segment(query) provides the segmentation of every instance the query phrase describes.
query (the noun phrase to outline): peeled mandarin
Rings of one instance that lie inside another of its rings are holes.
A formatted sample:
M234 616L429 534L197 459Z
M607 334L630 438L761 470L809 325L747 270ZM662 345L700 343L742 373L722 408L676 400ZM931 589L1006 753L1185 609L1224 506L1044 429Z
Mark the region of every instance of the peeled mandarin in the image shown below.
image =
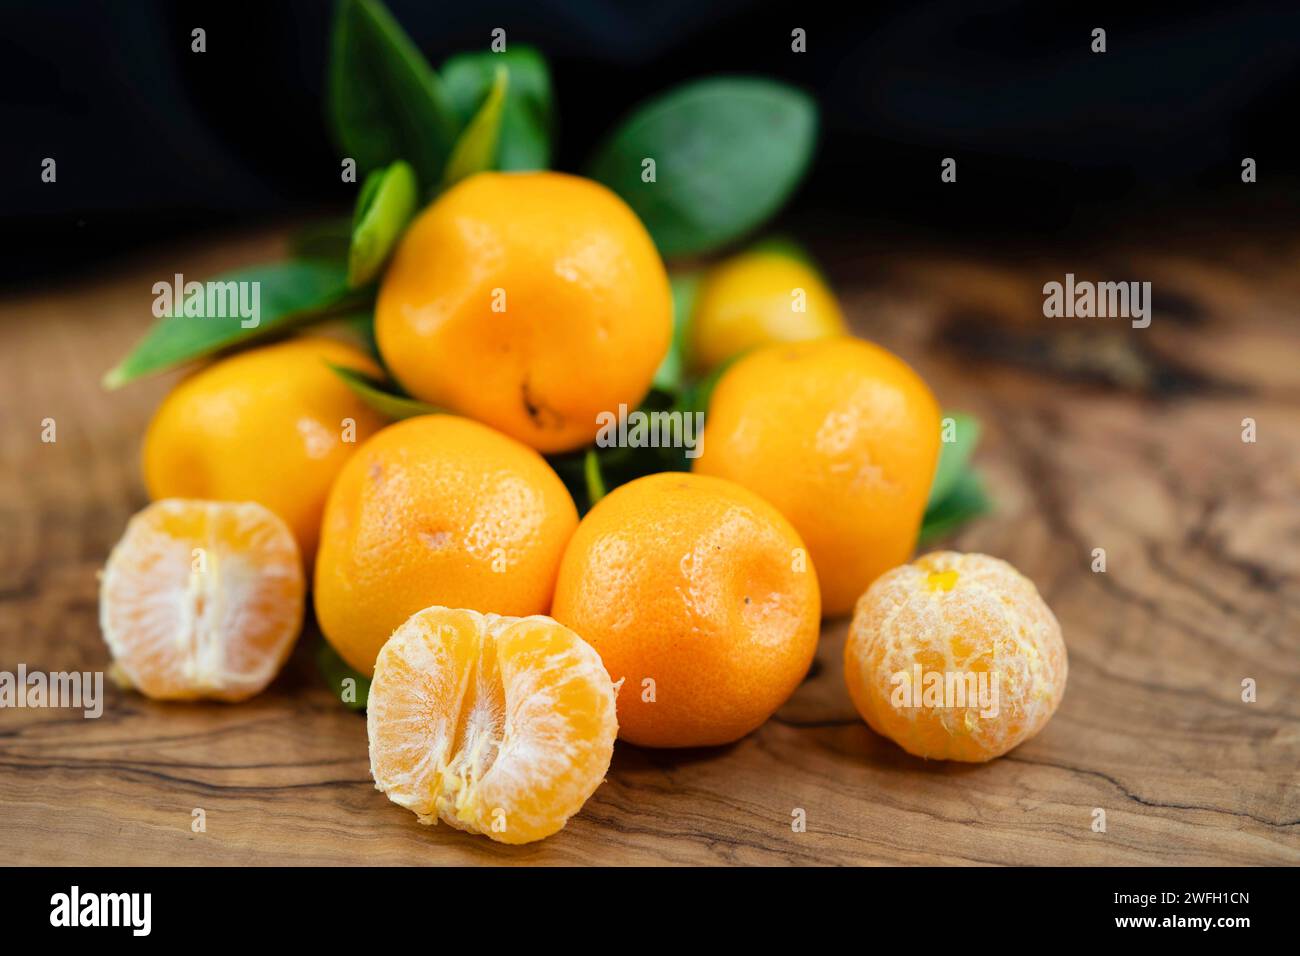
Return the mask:
M305 586L300 557L292 532L281 518L259 504L163 499L135 515L109 557L101 582L100 618L103 635L115 661L115 676L152 698L167 700L213 699L238 702L261 692L274 678L289 655L302 624Z
M854 704L869 726L915 756L970 762L988 761L1007 752L1042 731L1061 701L1067 681L1068 659L1059 624L1030 581L1005 562L987 555L936 552L882 575L857 602L845 650L845 679Z
M372 774L377 788L429 825L441 819L452 826L508 844L528 843L556 833L578 812L606 776L617 731L614 687L596 652L571 630L542 615L519 618L432 606L415 614L396 630L380 652L368 698L367 718Z

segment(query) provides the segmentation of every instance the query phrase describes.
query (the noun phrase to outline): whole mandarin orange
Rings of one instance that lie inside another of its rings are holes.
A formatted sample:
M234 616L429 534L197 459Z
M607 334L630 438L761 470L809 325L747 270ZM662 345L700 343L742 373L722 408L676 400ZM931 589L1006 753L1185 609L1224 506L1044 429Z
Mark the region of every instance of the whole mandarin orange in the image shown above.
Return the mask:
M909 559L915 546L937 462L940 440L940 409L925 382L897 356L866 341L844 337L764 347L741 358L721 376L710 399L701 451L692 470L736 481L768 500L794 525L810 550L820 580L822 607L827 616L848 613L856 599L879 575Z
M549 609L560 558L577 523L576 507L561 480L537 452L480 423L450 415L430 415L407 419L384 428L361 446L338 475L325 510L315 571L314 602L322 632L347 663L365 674L371 673L378 652L393 631L415 612L435 604L517 616L546 613Z
M150 498L181 498L258 502L280 516L292 529L308 568L314 556L324 502L335 476L360 443L382 427L385 420L367 405L329 368L327 362L377 376L379 369L363 352L343 342L310 336L252 349L220 360L180 382L162 402L149 425L143 444L143 473Z
M773 343L809 340L845 334L847 327L837 299L817 270L803 258L779 248L759 247L728 258L706 272L691 317L689 355L694 368L708 370L749 349Z
M615 489L584 517L567 548L560 569L552 615L595 647L614 681L623 681L618 700L619 735L632 743L662 748L714 745L734 741L758 727L790 696L807 672L817 647L820 614L816 574L797 532L772 506L737 484L716 478L673 472L646 476Z
M618 413L620 404L633 408L644 398L672 339L672 300L665 268L645 227L622 199L595 181L553 172L477 174L457 184L420 215L406 233L382 281L376 308L376 336L385 362L404 387L415 397L484 422L544 453L580 448L596 436L600 412Z

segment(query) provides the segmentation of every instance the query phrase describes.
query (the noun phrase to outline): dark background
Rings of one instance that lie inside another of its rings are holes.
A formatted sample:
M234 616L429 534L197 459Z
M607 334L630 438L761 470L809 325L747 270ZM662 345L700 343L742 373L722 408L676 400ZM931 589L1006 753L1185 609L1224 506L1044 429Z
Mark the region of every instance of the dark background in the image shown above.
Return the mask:
M885 2L849 14L842 5L695 0L447 3L390 0L389 7L435 67L456 51L487 46L492 28L505 27L510 43L536 45L550 58L559 113L558 168L579 171L605 131L642 99L686 78L721 72L781 77L811 92L822 104L822 139L813 169L782 225L802 235L938 236L1023 245L1085 241L1180 218L1294 224L1300 169L1294 134L1300 111L1300 4L1186 2L1160 13L1133 4ZM41 284L108 264L148 246L227 233L259 224L350 209L357 186L340 183L338 159L325 125L322 95L332 3L6 0L0 19L1 196L5 238L0 280L6 286ZM1260 183L1243 187L1239 167L1242 156L1256 157ZM940 184L939 161L947 155L958 159L958 183ZM58 184L40 183L40 162L47 155L58 160ZM1107 29L1108 53L1090 53L1091 29ZM808 53L790 52L790 30L808 30ZM207 53L190 53L190 30L207 29Z

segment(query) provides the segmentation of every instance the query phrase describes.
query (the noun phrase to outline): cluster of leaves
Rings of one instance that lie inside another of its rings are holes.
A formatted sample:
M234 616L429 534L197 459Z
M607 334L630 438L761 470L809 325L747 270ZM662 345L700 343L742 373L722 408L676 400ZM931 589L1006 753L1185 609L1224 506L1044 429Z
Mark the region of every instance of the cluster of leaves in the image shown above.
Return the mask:
M984 490L982 480L971 464L971 458L980 437L981 427L979 421L971 415L959 412L946 412L945 427L951 419L952 428L951 441L943 442L920 533L919 545L923 547L948 534L971 519L989 511L991 506Z
M384 265L416 211L453 184L478 171L544 169L551 163L556 117L548 64L537 50L519 46L457 54L435 71L379 0L340 0L331 38L327 113L343 158L354 163L362 184L351 221L304 235L289 260L231 272L213 281L261 283L261 315L257 328L244 328L239 318L205 317L202 322L159 321L129 355L104 378L109 388L328 319L369 313ZM666 258L711 253L750 233L782 205L807 170L816 137L817 107L805 94L782 84L758 78L711 78L684 84L641 106L612 131L582 171L618 192L638 213ZM655 384L678 398L687 386L676 349L673 363ZM376 382L366 395L391 407L386 396L403 397L395 382ZM643 160L653 158L657 168L654 183L642 180ZM200 315L203 307L178 306L175 314Z
M362 182L351 221L325 225L300 236L291 259L237 270L212 281L260 283L260 316L256 328L246 328L239 317L204 316L202 321L159 320L104 380L109 388L329 320L349 320L373 349L373 313L376 285L394 248L418 210L460 180L481 171L545 169L551 163L556 125L550 73L541 53L519 45L454 55L436 71L379 0L339 0L331 38L327 114L345 165L351 162ZM666 260L711 254L750 235L785 203L809 167L819 120L815 102L793 87L761 78L708 78L683 84L641 106L610 132L582 171L617 192L639 215ZM611 487L650 472L690 467L682 449L593 448L551 459L584 512ZM704 411L718 373L693 381L683 359L682 347L699 274L684 271L673 276L674 343L658 373L643 410ZM987 507L977 479L967 466L978 425L963 416L958 442L945 446L922 539L943 533ZM396 382L334 368L351 389L382 413L396 419L438 410L405 394ZM173 315L203 316L202 300L177 303ZM654 180L645 175L648 158L654 161Z
M391 253L417 211L454 183L479 171L543 169L551 162L556 123L551 80L546 61L537 50L519 46L454 55L435 71L379 0L340 0L331 37L327 113L341 153L363 179L351 221L313 230L299 239L292 259L224 274L216 282L258 282L261 290L260 322L250 329L237 317L204 316L203 321L159 320L130 354L104 378L109 388L315 323L351 316L365 340L373 343L372 314L376 284ZM620 194L638 214L667 260L712 253L751 233L784 204L808 168L816 138L816 103L790 86L758 78L710 78L684 84L641 106L610 132L582 171ZM607 489L648 472L689 466L679 449L594 448L576 455L556 456L553 462L585 511ZM674 277L675 337L644 410L702 411L710 383L689 379L681 348L697 278L695 273ZM366 402L395 419L437 410L404 394L396 382L335 370ZM201 315L202 303L179 304L175 314ZM644 178L647 158L656 164L653 180Z

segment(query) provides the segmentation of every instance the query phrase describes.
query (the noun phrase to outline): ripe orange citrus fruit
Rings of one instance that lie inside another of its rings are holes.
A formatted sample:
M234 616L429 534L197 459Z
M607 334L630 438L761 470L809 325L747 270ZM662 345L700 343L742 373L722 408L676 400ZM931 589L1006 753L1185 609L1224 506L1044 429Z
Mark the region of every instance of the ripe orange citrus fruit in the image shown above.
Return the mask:
M617 731L614 687L596 652L573 632L544 616L517 618L432 606L413 615L395 631L378 656L366 710L372 772L376 787L428 825L442 819L454 827L510 844L528 843L556 833L583 805L606 776Z
M1064 693L1069 665L1060 626L1032 583L1004 561L981 554L935 552L880 577L857 604L845 650L845 678L854 704L869 726L916 756L979 763L1000 756L1041 731L1056 710Z
M451 415L428 415L401 421L378 432L344 465L331 492L324 514L315 577L314 600L320 627L332 645L352 667L369 675L379 650L396 627L417 611L435 604L513 615L538 614L548 612L560 558L578 520L574 503L560 479L538 453L484 425Z
M709 269L701 285L692 314L689 354L694 367L707 370L749 349L771 343L800 341L844 334L848 331L838 301L818 271L802 258L776 247L759 247L732 257Z
M289 655L302 624L305 585L299 552L289 528L280 518L259 504L167 499L153 503L132 518L109 558L101 579L100 616L102 633L115 661L116 676L151 698L167 700L212 699L237 702L261 692L273 679Z
M733 482L682 473L658 473L622 485L600 501L584 518L563 556L552 614L595 646L612 677L623 684L618 701L620 736L635 744L663 747L715 745L734 741L758 727L790 696L807 672L816 650L820 615L816 575L796 531L772 506Z
M322 509L331 484L340 467L360 443L384 424L384 419L366 405L325 363L333 363L377 376L379 369L362 352L344 343L322 338L299 338L242 352L216 362L181 382L162 402L148 427L143 448L144 479L151 499L179 497L232 501L256 501L279 515L292 528L308 567L315 552Z
M739 359L719 380L709 403L701 451L692 468L696 473L732 479L759 494L790 520L809 548L820 582L823 611L828 615L845 614L875 577L907 560L914 550L940 448L940 410L927 386L900 358L870 343L845 337L764 347Z
M672 301L665 269L649 235L632 210L612 192L594 181L553 172L477 174L461 182L433 203L408 229L382 281L376 308L376 335L383 358L402 385L415 397L486 423L543 452L570 450L591 442L598 430L597 414L640 404L671 341Z

